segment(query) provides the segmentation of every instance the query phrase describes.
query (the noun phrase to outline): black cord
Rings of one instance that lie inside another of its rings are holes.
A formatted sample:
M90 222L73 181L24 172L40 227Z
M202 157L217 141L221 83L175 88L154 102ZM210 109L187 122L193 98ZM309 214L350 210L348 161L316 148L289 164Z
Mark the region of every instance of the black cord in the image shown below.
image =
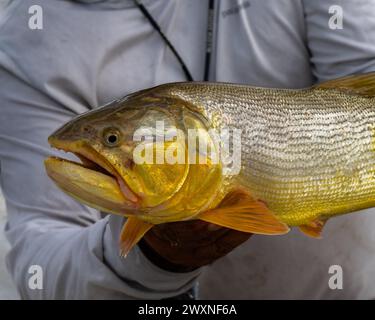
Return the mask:
M152 16L147 9L140 1L141 0L134 0L135 3L145 17L159 34L173 53L179 62L183 70L188 81L194 81L192 76L189 70L181 57L175 48L169 40L162 31L159 25Z
M207 30L206 51L205 64L204 77L204 81L208 81L209 80L210 62L211 64L212 47L213 29L214 9L214 0L209 0L208 17L207 26Z

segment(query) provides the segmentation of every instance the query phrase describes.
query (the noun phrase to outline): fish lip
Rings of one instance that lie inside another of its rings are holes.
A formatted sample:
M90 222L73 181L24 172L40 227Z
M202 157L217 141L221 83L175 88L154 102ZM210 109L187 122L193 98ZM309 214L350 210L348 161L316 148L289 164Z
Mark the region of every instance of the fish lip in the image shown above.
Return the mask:
M76 163L85 167L102 173L115 178L126 200L127 200L133 205L135 209L139 208L140 198L130 188L126 182L121 176L113 165L107 160L98 152L87 143L83 141L76 142L64 141L52 136L47 139L51 147L66 152L72 153L80 159L82 163L76 162ZM98 170L89 166L88 162L91 162L100 168L102 170ZM63 158L56 157L63 160L66 160Z

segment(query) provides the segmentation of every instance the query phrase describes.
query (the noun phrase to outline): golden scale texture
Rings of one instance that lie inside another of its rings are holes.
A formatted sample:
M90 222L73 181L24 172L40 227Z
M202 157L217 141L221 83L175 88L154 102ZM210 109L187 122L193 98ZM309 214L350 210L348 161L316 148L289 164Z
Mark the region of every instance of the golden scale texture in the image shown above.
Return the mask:
M258 199L262 200L281 220L291 226L305 224L318 218L325 218L370 207L375 205L375 175L374 131L375 115L374 98L351 94L339 90L314 88L299 90L261 88L239 85L214 83L180 83L182 84L165 85L155 88L155 93L174 97L196 106L216 129L225 126L242 129L241 141L242 145L241 173L236 177L236 183L243 185Z

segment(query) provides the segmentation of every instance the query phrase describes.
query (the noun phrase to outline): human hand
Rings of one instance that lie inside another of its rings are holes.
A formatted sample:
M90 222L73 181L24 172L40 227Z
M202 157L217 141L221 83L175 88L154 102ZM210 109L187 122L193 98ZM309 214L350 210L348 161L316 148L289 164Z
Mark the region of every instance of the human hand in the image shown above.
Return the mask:
M238 246L250 238L252 234L238 231L219 226L199 220L184 221L160 224L155 226L147 232L143 239L140 241L139 246L148 259L160 267L169 271L178 272L187 272L211 263L220 258L226 255Z

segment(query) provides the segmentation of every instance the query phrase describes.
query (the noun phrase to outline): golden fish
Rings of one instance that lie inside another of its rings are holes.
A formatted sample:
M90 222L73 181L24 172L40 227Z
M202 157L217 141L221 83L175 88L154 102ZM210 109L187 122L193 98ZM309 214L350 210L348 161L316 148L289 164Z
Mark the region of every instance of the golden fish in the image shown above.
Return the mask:
M237 230L259 234L282 234L288 232L290 226L299 226L304 233L318 238L325 222L329 217L375 206L375 72L330 81L301 90L264 88L222 83L172 83L141 91L75 118L50 136L49 141L52 147L75 153L82 160L81 164L50 156L45 162L47 173L59 187L79 201L104 211L127 216L120 240L121 251L124 256L154 224L193 219L199 219ZM214 133L224 128L240 131L240 151L235 154L240 162L238 173L231 172L232 164L221 158L222 142ZM141 161L150 149L152 162ZM164 139L171 131L178 133L171 139ZM195 132L196 136L190 141L190 132ZM199 148L203 145L207 146L206 151Z

